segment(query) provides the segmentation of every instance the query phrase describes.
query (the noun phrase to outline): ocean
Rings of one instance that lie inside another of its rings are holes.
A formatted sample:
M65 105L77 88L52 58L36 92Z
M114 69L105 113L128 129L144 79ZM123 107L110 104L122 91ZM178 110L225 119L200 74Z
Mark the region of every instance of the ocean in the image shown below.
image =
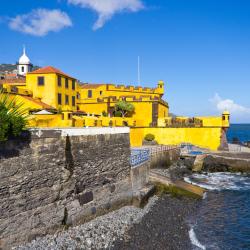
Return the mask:
M186 182L191 182L207 189L208 190L205 194L196 214L188 221L190 228L189 234L194 250L200 250L250 250L250 175L235 173L207 173L202 174L194 174L190 177L185 178ZM229 143L233 141L233 138L237 138L242 142L250 141L250 125L244 125L232 125L227 134Z
M250 124L232 124L229 129L227 133L227 137L229 142L232 142L234 138L236 138L241 142L245 142L250 141Z

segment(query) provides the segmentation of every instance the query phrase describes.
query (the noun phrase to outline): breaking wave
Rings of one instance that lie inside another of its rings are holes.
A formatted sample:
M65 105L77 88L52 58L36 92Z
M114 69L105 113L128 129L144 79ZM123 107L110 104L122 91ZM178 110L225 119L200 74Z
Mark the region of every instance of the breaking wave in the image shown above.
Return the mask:
M188 183L193 184L199 186L208 190L249 190L250 188L250 180L249 176L238 173L218 172L214 173L210 173L194 174L193 175L189 177L185 177L184 180Z

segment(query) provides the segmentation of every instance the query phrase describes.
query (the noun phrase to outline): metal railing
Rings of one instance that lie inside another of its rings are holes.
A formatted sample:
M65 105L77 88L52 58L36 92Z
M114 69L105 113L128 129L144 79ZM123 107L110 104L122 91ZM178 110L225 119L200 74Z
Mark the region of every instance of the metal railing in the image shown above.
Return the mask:
M156 154L169 151L178 149L180 148L179 146L171 145L159 145L161 146L157 146L150 148L150 155L153 156L151 155L156 155Z

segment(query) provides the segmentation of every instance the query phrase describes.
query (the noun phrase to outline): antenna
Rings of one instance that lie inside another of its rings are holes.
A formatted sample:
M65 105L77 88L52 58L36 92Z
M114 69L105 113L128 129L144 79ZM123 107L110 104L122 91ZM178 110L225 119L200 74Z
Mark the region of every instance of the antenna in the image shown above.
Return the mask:
M141 79L140 72L140 56L138 56L138 86L140 86Z

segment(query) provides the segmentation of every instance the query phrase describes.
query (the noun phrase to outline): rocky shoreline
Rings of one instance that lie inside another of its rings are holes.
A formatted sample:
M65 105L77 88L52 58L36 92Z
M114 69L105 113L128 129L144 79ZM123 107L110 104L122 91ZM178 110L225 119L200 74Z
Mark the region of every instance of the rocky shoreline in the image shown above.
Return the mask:
M73 250L80 249L156 249L192 249L188 234L189 229L187 223L187 217L194 212L197 205L197 201L186 197L176 198L169 195L164 195L161 197L153 196L144 208L139 208L131 206L127 206L95 219L89 222L52 235L48 235L37 239L25 245L14 248L20 250L29 250L34 249L45 250L69 249Z
M153 209L152 209L141 219L140 223L135 224L127 231L123 240L116 241L113 249L116 250L138 249L145 250L159 249L170 250L189 250L193 249L189 236L189 232L188 217L195 213L195 212L198 207L199 201L185 197L173 197L170 195L163 195L156 203Z

